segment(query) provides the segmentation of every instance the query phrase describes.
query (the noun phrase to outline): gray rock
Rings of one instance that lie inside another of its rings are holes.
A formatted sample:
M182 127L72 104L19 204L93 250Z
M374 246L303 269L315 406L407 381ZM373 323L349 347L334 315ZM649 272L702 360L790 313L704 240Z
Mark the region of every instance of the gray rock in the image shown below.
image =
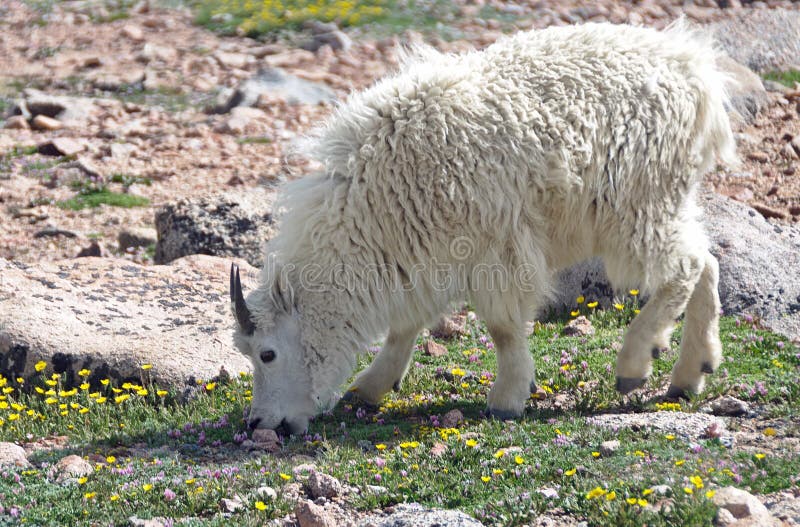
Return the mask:
M277 493L274 488L267 486L263 486L256 489L256 493L261 499L268 500L273 500L277 499Z
M141 266L122 259L102 258L84 258L31 265L0 259L0 275L3 285L0 289L0 373L7 377L38 377L33 365L41 359L48 364L45 374L59 371L67 384L75 384L79 379L77 372L85 367L91 370L90 382L96 383L103 378L140 381L145 376L160 385L181 387L198 379L212 379L222 368L231 373L250 370L249 361L234 349L230 338L232 322L227 288L230 260L204 256L182 258L169 266ZM245 287L252 288L258 272L240 260ZM140 365L148 363L154 366L144 374Z
M621 445L619 440L609 440L601 443L599 450L601 456L605 457L609 457L614 455L619 450Z
M742 122L746 124L752 124L757 116L767 105L770 100L760 77L748 68L738 63L729 57L725 56L719 59L718 65L734 82L728 87L729 105L728 112L733 120Z
M719 260L720 278L719 292L724 312L728 314L750 314L759 318L764 325L791 338L800 338L800 278L796 271L800 266L800 229L793 226L783 226L780 233L760 214L746 205L716 194L706 193L701 195L700 204L705 211L704 221L711 244L711 252ZM588 300L598 300L607 307L615 297L600 260L594 259L575 266L560 274L556 299L549 307L554 310L564 310L570 307L578 295L584 294Z
M51 95L31 88L23 90L23 97L12 111L13 115L23 115L27 120L39 115L57 120L67 126L80 126L86 123L96 109L95 100L84 97L61 96Z
M730 396L724 396L711 403L711 410L713 415L722 416L739 416L747 414L749 411L749 406L746 402Z
M13 443L7 442L0 442L0 468L9 467L29 467L30 465L27 459L25 451L23 448Z
M343 487L340 481L336 478L327 474L314 471L310 475L306 484L312 498L316 499L321 497L328 498L333 498L343 493Z
M147 227L126 227L119 232L117 238L120 251L125 251L142 247L145 248L156 244L158 237L157 231L153 228Z
M778 9L748 9L736 11L726 20L710 24L708 27L717 43L731 58L758 73L796 69L800 55L800 12L794 10Z
M128 525L131 527L165 527L173 523L162 517L156 517L148 519L142 519L135 516L128 517Z
M325 102L332 102L336 100L334 92L326 85L305 80L287 73L279 68L268 68L260 70L257 74L241 83L229 98L220 106L213 110L218 113L225 113L237 106L254 106L262 94L282 98L290 104L302 104L315 105Z
M370 515L360 520L357 525L361 527L429 527L437 525L451 527L482 527L483 524L461 511L429 508L415 503L410 504L400 504L392 508L390 512Z
M337 523L332 514L323 507L316 504L310 501L304 500L297 503L294 512L300 527L337 527Z
M589 336L594 334L595 330L592 325L591 321L584 316L580 316L570 321L565 325L563 332L564 336Z
M635 430L642 430L646 429L653 430L666 434L672 434L683 437L689 440L696 440L703 436L708 428L712 426L721 433L727 432L725 424L722 420L716 417L701 413L689 413L677 411L660 411L634 414L603 414L586 417L586 422L590 425L616 430L622 428L629 428Z
M240 510L244 507L242 500L238 496L234 496L234 498L224 498L220 499L219 505L221 510L225 512L232 513L236 512Z
M339 29L335 23L325 23L315 20L303 25L311 30L312 36L312 40L301 45L302 48L311 51L316 51L324 45L328 45L334 50L348 50L352 45L352 41L348 35Z
M156 264L163 264L186 255L199 254L240 257L259 268L262 262L262 245L274 235L272 209L272 194L251 189L246 193L229 193L223 196L195 199L183 199L159 209L155 215L155 224L158 235L154 259Z
M713 503L722 509L725 509L737 520L736 525L742 520L747 520L746 525L769 527L773 525L777 526L777 522L771 515L765 506L754 496L748 492L734 487L729 486L717 490L712 499Z
M772 516L784 522L784 526L789 527L800 525L800 492L789 490L784 490L762 496L762 500L765 506Z
M58 483L62 483L74 480L78 478L90 476L94 471L92 465L87 461L81 457L76 455L68 455L57 462L48 472L48 476L53 479Z

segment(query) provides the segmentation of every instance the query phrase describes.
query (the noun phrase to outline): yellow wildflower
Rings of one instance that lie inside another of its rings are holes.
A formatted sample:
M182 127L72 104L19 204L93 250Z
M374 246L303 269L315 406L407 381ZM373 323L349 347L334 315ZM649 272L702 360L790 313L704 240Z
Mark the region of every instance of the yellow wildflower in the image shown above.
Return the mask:
M576 303L578 304L582 304L585 302L585 298L583 295L579 295L576 299Z
M478 444L477 440L473 439L468 439L465 441L465 445L472 448L476 447Z
M482 476L481 479L484 483L486 483L490 481L492 479L488 476Z
M606 494L606 499L607 501L611 501L615 500L616 496L616 495L615 491L612 491Z
M594 301L586 304L588 308L593 309L597 307L598 305L598 301Z
M639 294L639 290L637 289L631 289L630 288L629 293L632 296L636 296Z
M291 479L291 475L290 475L283 473L279 473L280 478L286 481Z
M380 451L382 451L386 449L388 447L384 444L380 443L380 444L375 445L375 448Z
M257 510L262 511L266 510L267 509L267 505L262 501L256 501L254 505Z
M593 489L586 494L586 499L594 499L601 496L605 495L607 492L606 490L598 486Z
M141 367L142 370L148 370L152 369L152 364L143 364Z
M566 471L565 470L564 474L569 477L574 476L577 471L576 467L571 469Z
M615 303L614 306L615 309L620 311L624 309L624 305L619 303Z
M90 376L91 371L85 368L83 369L81 369L78 373L79 376L84 377Z
M34 365L35 371L39 372L43 371L46 367L47 365L45 361L39 361Z

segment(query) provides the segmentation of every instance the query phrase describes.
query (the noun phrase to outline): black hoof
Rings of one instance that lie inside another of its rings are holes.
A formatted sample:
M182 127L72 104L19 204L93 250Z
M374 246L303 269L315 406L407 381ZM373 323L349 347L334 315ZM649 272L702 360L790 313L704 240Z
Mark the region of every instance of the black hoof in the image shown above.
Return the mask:
M704 362L701 367L701 372L705 374L712 374L714 373L714 369L710 363L708 362Z
M673 401L677 401L681 399L688 400L689 396L686 391L680 388L673 385L670 385L665 396L665 399Z
M392 388L394 392L399 392L400 390L400 381L398 380L393 384Z
M495 419L504 421L509 420L513 420L521 417L521 414L511 411L502 410L487 408L486 411L487 415Z
M623 395L628 393L644 385L647 379L628 378L618 377L616 379L616 390Z
M342 401L346 402L350 402L356 399L355 391L353 391L347 390L343 395L341 399Z
M341 398L341 402L349 404L353 406L361 406L367 410L374 410L378 408L376 404L366 401L360 397L357 391L352 390L348 390Z
M529 388L530 393L537 393L538 389L538 386L537 386L535 381L531 381Z
M653 347L651 351L652 358L655 359L659 359L662 353L662 352L666 352L669 348L665 348Z

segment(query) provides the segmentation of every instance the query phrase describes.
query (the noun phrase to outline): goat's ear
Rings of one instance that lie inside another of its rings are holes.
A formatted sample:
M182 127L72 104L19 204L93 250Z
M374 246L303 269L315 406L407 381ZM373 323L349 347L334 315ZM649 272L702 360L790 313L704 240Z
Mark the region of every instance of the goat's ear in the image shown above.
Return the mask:
M279 275L274 281L271 293L272 299L276 306L288 314L293 314L295 309L293 289L289 283L282 280Z

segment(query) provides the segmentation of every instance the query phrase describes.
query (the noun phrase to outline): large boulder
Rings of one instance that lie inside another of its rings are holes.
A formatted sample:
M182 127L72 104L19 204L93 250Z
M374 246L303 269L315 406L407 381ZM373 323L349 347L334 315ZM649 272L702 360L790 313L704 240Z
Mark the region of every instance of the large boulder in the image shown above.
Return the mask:
M272 194L252 189L247 193L232 194L197 199L186 198L165 206L155 213L155 223L158 236L154 259L157 264L164 264L181 257L193 254L202 254L243 258L256 267L262 266L262 245L275 234L272 211Z
M728 87L728 112L734 124L737 123L752 124L757 116L769 103L769 97L760 77L751 70L727 56L721 56L717 63L720 68L732 81Z
M716 42L731 58L758 73L796 69L800 63L800 12L795 10L777 9L772 10L762 9L737 10L734 15L727 19L708 26Z
M705 210L705 224L711 243L711 252L720 260L720 296L724 312L730 314L748 313L761 319L765 326L793 338L800 338L800 276L797 272L800 267L800 228L774 225L749 206L715 194L708 193L701 196L700 203ZM609 284L601 261L596 259L570 268L560 275L557 295L549 307L556 310L563 310L574 306L575 298L583 293L588 300L598 300L606 306L613 301L614 293Z
M30 377L36 374L34 366L39 360L48 363L45 372L65 373L68 382L78 381L77 372L84 368L91 370L90 380L96 382L106 377L121 380L139 380L143 374L142 365L153 364L146 374L160 385L179 387L199 379L209 379L219 374L221 367L233 374L250 369L249 361L234 349L231 336L231 319L228 286L230 260L206 256L193 256L178 260L169 266L141 266L126 260L91 257L31 265L0 259L0 373L7 377ZM239 261L246 289L253 287L258 272L243 261Z

